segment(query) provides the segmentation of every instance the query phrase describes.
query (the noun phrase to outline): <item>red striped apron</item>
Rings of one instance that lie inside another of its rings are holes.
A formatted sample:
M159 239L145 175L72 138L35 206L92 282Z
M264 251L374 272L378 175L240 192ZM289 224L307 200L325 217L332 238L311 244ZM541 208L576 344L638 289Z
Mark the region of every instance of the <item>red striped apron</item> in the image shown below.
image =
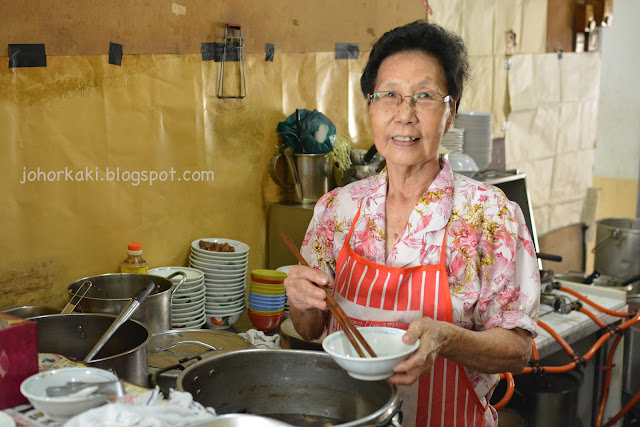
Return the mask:
M411 321L427 316L437 320L452 322L452 307L446 268L446 234L443 229L443 242L439 264L400 268L379 264L366 259L353 251L348 244L360 214L360 208L338 256L333 295L356 326L386 326L407 329ZM417 385L417 400L412 406L416 408L415 416L404 407L406 425L427 426L485 426L484 414L489 405L483 406L473 388L462 366L441 357L437 357L432 371L420 379ZM340 329L336 319L329 317L328 333L332 333Z

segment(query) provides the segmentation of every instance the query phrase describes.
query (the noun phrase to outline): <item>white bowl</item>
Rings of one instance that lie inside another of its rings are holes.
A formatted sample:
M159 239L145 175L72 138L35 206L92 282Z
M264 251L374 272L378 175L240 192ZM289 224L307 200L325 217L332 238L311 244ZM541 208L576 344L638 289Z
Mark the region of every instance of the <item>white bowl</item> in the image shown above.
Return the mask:
M246 292L244 287L236 291L220 290L222 291L212 290L207 290L205 294L206 298L229 298L234 299L238 298L243 297Z
M201 238L193 241L191 245L193 251L194 250L198 253L213 254L223 256L235 256L247 254L249 250L249 246L245 243L234 240L221 238ZM221 252L209 251L200 248L199 243L200 239L207 242L214 242L220 244L226 243L233 247L236 250L233 252Z
M177 316L175 315L180 316L193 313L198 312L204 309L205 303L203 300L202 302L190 307L171 306L171 313L172 317Z
M357 327L358 330L369 344L378 357L372 358L365 350L366 358L360 357L342 330L331 334L324 339L322 345L324 350L351 376L357 379L368 381L376 381L388 378L394 374L393 369L397 364L411 355L419 347L419 340L412 345L407 345L401 340L406 331L401 329L385 327Z
M244 310L244 309L237 311L233 313L223 314L218 314L206 313L206 329L226 329L232 327L239 319Z
M220 280L228 280L245 278L248 270L246 266L240 270L230 270L228 271L201 267L205 274L205 281Z
M205 301L205 310L206 314L210 315L219 316L217 315L225 316L240 311L245 310L246 304L243 299L240 304L229 308L212 307Z
M213 261L220 262L229 261L244 262L248 262L248 253L241 255L229 256L219 255L215 255L221 253L201 250L199 253L192 249L189 256L201 261Z
M457 172L475 172L479 171L479 168L475 162L472 157L465 153L448 153L448 159L451 166L452 171Z
M29 377L22 382L20 388L22 395L26 397L34 407L48 417L59 420L65 420L92 408L99 406L108 401L108 396L97 394L87 396L67 397L47 397L46 388L53 386L62 386L69 382L79 381L93 383L119 380L116 375L103 369L85 367L70 367L40 372Z
M154 268L149 270L149 274L161 276L165 278L172 274L176 272L184 272L186 275L186 279L185 284L194 282L198 283L204 276L203 272L195 268L188 267L172 266L167 267L162 267ZM170 280L178 282L182 279L182 276L176 276Z
M284 266L279 267L275 270L278 271L283 272L287 274L288 275L290 270L294 265L286 265Z
M206 293L215 292L225 291L233 293L246 289L245 280L240 280L233 283L227 283L205 282Z

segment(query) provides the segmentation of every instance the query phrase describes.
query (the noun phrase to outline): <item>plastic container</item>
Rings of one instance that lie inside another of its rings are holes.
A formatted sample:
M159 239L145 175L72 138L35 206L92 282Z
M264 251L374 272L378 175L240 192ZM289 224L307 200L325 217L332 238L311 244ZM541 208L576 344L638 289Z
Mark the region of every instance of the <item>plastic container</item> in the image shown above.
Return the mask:
M121 263L120 270L121 273L137 273L148 274L148 265L146 261L142 258L142 245L137 242L133 242L128 244L128 255L126 259Z

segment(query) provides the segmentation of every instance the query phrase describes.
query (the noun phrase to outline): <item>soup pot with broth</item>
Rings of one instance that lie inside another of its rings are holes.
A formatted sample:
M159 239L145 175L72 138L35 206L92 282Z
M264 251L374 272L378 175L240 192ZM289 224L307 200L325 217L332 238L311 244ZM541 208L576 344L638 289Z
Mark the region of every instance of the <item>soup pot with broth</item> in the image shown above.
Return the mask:
M363 381L353 378L337 365L327 353L303 350L248 349L231 352L200 361L188 367L178 377L178 390L189 391L197 402L214 408L218 414L247 413L271 418L294 426L331 426L398 425L396 420L401 420L400 405L396 387L386 381Z

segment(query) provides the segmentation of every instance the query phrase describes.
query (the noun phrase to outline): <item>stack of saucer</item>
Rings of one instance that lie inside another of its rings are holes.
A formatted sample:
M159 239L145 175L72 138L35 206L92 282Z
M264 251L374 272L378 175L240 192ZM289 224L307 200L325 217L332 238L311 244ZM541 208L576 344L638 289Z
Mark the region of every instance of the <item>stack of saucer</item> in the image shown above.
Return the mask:
M457 128L464 128L464 145L463 152L471 156L478 167L483 172L491 162L492 158L492 145L491 132L492 114L488 113L471 111L458 111L453 125Z
M444 134L441 141L441 145L445 148L451 153L459 153L463 152L464 141L464 137L465 129L459 129L454 127L450 127L448 131Z
M203 272L194 268L173 266L171 267L160 267L149 270L149 274L165 277L177 272L183 272L187 275L185 282L172 292L171 308L172 329L200 329L205 323L205 289L204 276ZM179 284L182 279L182 275L177 275L170 278L175 288Z
M245 308L246 275L248 266L248 258L249 246L239 241L221 238L206 238L193 241L191 245L190 266L204 271L206 327L212 329L224 329L229 328L238 320Z

